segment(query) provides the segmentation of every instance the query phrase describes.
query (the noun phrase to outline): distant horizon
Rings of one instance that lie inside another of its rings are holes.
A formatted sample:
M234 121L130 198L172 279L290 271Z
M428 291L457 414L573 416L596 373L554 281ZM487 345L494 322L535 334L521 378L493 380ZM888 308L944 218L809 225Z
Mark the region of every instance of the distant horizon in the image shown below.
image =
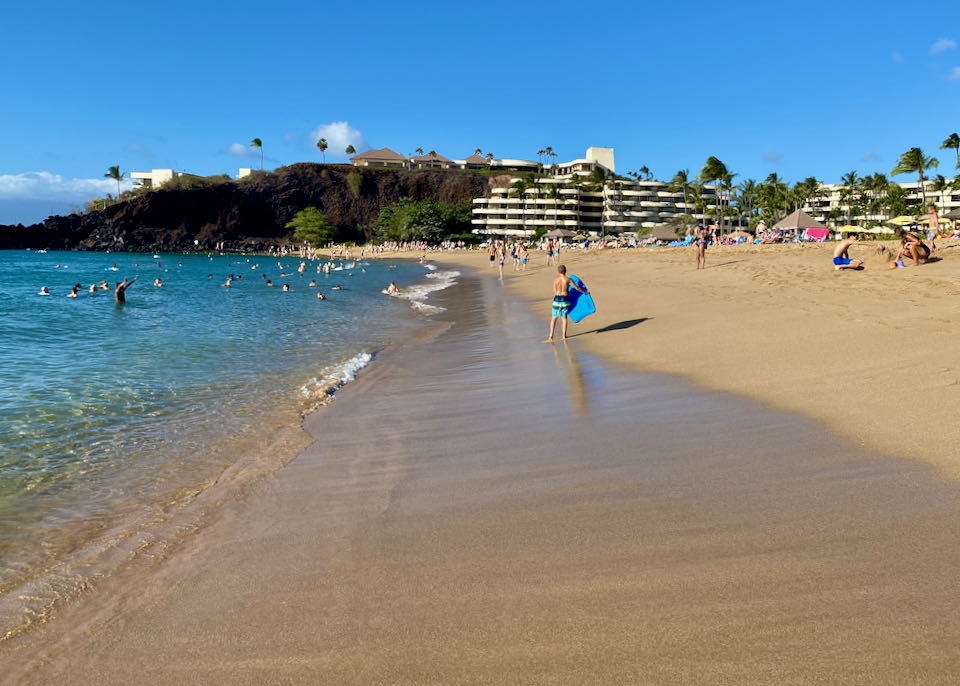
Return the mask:
M838 3L805 5L802 22L793 8L748 0L732 9L612 3L585 15L582 3L557 0L547 11L536 3L511 8L509 23L500 14L427 0L416 9L377 0L366 4L361 18L352 6L321 6L295 0L268 9L242 0L226 9L214 4L119 6L103 17L76 5L15 4L6 13L8 54L31 56L6 68L4 84L9 106L0 113L2 127L8 134L0 164L0 223L31 223L117 189L103 174L114 164L124 171L165 167L206 176L259 167L260 153L249 142L261 138L265 168L323 159L315 141L327 138L326 162L345 162L347 144L358 149L389 147L406 156L418 147L459 158L478 147L499 157L535 159L537 150L550 145L562 160L578 158L587 147L614 145L619 174L647 166L658 179L668 180L681 168L696 176L709 156L717 156L740 180L763 180L773 171L791 184L810 176L835 184L847 172L891 174L899 155L914 146L941 159L940 174L956 176L954 152L938 146L960 127L960 31L943 20L955 12L954 3L936 0L907 12L892 2L875 3L868 11Z

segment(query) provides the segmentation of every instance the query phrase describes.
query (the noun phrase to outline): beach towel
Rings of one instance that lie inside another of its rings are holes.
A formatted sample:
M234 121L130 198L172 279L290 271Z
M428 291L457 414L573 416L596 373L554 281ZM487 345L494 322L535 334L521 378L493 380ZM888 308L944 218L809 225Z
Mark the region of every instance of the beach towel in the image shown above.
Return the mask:
M829 235L829 229L825 228L808 228L804 230L807 238L817 241L824 241Z

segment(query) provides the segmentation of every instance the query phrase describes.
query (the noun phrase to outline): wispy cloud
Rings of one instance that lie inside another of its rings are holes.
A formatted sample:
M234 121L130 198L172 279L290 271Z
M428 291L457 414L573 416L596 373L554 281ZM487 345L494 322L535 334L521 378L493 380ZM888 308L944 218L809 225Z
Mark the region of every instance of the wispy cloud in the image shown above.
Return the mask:
M153 152L144 147L139 141L130 141L125 147L128 152L137 155L146 160L153 160L155 156Z
M226 151L229 154L241 157L259 157L260 153L258 149L255 149L251 146L235 142L230 144Z
M782 154L778 152L773 151L764 153L762 159L765 164L779 164L782 160Z
M117 189L115 180L104 178L85 179L79 178L68 178L46 171L0 175L0 199L22 199L69 202L82 202L94 197L101 196L111 193L115 194ZM128 190L132 185L128 178L121 183L121 190Z
M864 152L861 156L861 161L866 162L878 161L881 160L881 156L874 150L871 149Z
M308 134L313 146L320 138L325 138L328 145L328 153L332 156L341 158L346 157L345 148L351 144L359 152L369 149L369 147L360 131L352 127L345 120L322 125Z
M945 38L940 38L931 45L930 50L930 54L938 54L948 50L954 49L958 46L954 40Z
M960 66L955 66L952 71L948 77L951 80L960 80Z

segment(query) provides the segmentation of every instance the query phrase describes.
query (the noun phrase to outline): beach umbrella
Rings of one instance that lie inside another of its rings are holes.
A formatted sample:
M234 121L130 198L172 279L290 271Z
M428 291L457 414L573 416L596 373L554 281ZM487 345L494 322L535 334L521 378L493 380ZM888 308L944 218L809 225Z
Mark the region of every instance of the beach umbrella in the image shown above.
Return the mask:
M960 208L956 208L947 213L945 216L948 219L960 219Z
M827 227L806 213L801 210L797 210L779 221L772 228L780 230L821 229L826 229Z
M727 236L730 238L737 239L741 238L749 239L753 239L754 235L741 230L732 232Z
M672 241L680 239L675 228L670 225L664 224L662 225L656 226L651 229L648 235L656 240L667 241Z
M544 238L567 238L575 236L575 232L569 230L563 229L555 229L544 234Z
M901 215L891 219L886 222L898 226L903 226L911 224L917 223L917 219L913 217L905 215Z
M855 226L854 225L847 224L837 228L836 231L843 233L854 233L858 232L869 233L870 231L864 227Z

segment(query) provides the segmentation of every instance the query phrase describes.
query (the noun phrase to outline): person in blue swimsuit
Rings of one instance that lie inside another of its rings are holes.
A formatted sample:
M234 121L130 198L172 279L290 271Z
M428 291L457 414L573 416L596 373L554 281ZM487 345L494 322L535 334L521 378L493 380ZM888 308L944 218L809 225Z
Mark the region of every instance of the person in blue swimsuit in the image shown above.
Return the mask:
M553 286L554 296L552 306L552 315L548 340L552 340L558 318L562 321L562 339L566 340L570 302L568 292L572 288L586 295L590 291L579 288L566 274L566 265L558 265L557 269L559 276L554 279Z

